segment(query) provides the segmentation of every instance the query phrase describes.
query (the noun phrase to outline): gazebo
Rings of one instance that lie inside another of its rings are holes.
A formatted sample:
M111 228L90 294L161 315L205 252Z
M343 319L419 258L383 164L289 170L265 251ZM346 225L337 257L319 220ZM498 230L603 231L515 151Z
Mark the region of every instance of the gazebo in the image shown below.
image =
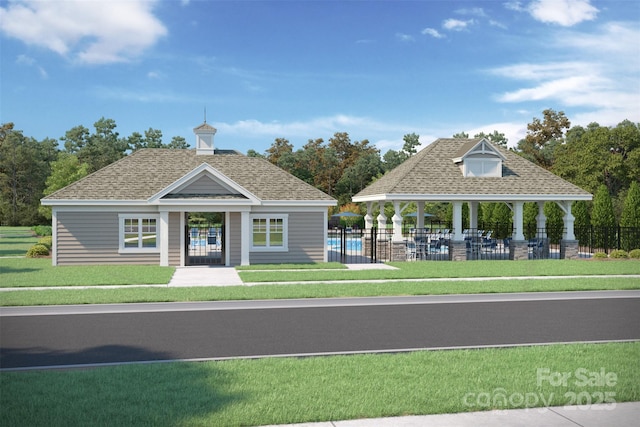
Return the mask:
M435 141L394 169L355 195L352 202L366 202L365 228L370 229L374 227L373 209L375 203L379 203L380 213L376 219L378 230L386 230L387 220L384 210L385 203L390 203L394 206L391 260L405 259L401 207L403 203L413 202L417 203L417 229L424 226L424 202L450 202L453 207L453 222L449 246L450 260L466 260L467 255L462 218L463 203L468 203L470 229L478 229L478 203L483 202L504 202L510 207L513 217L513 232L510 245L510 259L528 259L528 242L525 238L523 226L523 208L525 201L538 203L537 229L545 229L546 219L543 208L545 202L556 202L564 213L564 233L560 245L560 258L577 258L579 245L574 236L574 217L570 211L573 201L593 199L591 194L514 153L483 138L471 139L441 138Z

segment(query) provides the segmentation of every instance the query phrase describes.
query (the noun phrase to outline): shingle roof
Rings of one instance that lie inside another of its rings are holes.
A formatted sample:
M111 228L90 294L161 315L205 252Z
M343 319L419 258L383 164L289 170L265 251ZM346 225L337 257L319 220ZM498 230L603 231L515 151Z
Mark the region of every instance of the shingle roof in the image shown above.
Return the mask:
M212 167L263 201L326 201L330 203L336 201L330 196L263 159L234 154L196 155L196 150L146 149L142 149L72 184L57 191L43 199L47 201L64 200L75 200L144 201L166 188L204 163Z
M567 200L586 199L590 198L591 194L529 161L515 153L494 144L492 145L507 158L503 163L503 177L464 177L460 168L452 159L459 157L462 149L475 145L479 140L442 138L435 141L354 196L356 202L363 198L370 199L377 196L389 198L393 195L418 195L435 200L440 196L469 196L469 200L484 198L495 195L499 201L513 195L521 197L532 196L548 196L552 198L558 196L566 196ZM441 201L448 200L443 197Z

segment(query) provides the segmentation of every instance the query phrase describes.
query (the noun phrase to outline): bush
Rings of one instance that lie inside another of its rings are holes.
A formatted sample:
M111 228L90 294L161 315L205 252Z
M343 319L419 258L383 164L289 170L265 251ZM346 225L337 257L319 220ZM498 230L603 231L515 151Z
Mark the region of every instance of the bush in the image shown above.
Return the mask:
M52 247L52 236L44 236L38 240L37 244L40 244L46 246L50 251Z
M35 258L43 256L48 256L49 254L49 250L45 245L41 244L35 244L28 250L26 256L29 258Z
M33 227L32 228L32 229L37 236L51 236L52 234L52 228L51 226L43 225L38 225Z
M629 252L629 258L638 259L640 259L640 249L634 249Z
M593 257L593 258L598 259L603 259L607 258L607 254L604 252L596 252Z
M622 250L613 250L609 255L610 258L628 258L628 254L626 251Z

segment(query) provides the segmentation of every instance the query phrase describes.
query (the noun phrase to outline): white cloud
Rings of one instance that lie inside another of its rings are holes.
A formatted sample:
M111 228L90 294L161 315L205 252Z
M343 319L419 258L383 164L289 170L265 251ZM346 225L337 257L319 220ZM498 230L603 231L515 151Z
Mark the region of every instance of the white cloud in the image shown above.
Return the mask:
M420 32L424 35L429 35L435 38L444 38L445 36L437 31L436 29L430 28L426 28Z
M415 41L414 37L410 35L402 33L396 33L396 39L397 39L402 42L411 42Z
M43 67L39 65L35 59L26 55L22 54L16 58L16 64L22 65L35 68L38 72L42 79L47 79L49 78L47 71Z
M103 64L128 61L136 57L167 34L167 28L151 13L155 2L146 0L104 2L75 0L56 1L17 0L0 9L1 30L8 36L18 39L27 44L49 49L74 61L85 64Z
M471 25L475 22L473 19L464 21L455 19L448 19L443 22L442 26L446 29L452 31L462 31L467 29Z
M599 10L591 5L589 0L536 0L531 2L528 9L532 17L537 20L542 22L556 24L563 26L572 26L584 21L594 20Z
M305 121L282 122L278 121L266 122L254 119L242 120L231 123L217 122L213 124L221 133L231 137L236 136L270 139L281 137L289 139L295 146L303 146L309 138L322 138L326 141L337 132L347 132L350 136L352 141L367 139L384 153L388 149L398 150L403 146L402 136L411 132L421 133L415 127L397 123L387 123L367 117L361 117L338 114L337 115L313 118ZM376 140L371 139L373 135L377 136ZM423 142L423 136L419 140ZM431 142L435 138L427 140Z
M483 8L479 7L476 7L472 8L464 8L455 10L455 13L465 15L471 15L481 17L487 17L487 15L483 9Z
M640 31L634 23L616 23L604 24L596 31L588 33L563 31L551 34L553 47L562 55L574 57L573 61L548 62L544 63L523 63L494 68L489 72L502 77L523 82L523 87L499 94L496 98L499 102L511 103L544 102L575 109L575 114L571 119L574 124L587 124L592 120L604 125L614 125L626 118L637 122L640 117L640 77L637 70L640 69L640 46L636 43L640 38ZM544 40L545 45L549 45L549 40Z
M506 9L515 11L522 12L526 11L526 8L523 6L521 1L508 1L504 3L503 4Z

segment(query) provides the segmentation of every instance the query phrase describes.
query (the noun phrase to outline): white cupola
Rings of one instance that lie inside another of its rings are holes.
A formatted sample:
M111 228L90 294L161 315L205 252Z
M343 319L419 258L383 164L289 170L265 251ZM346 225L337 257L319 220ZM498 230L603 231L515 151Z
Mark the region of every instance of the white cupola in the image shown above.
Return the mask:
M214 136L217 131L217 129L210 125L206 123L206 119L205 122L194 129L194 132L196 136L196 155L213 155L215 150L214 143Z

